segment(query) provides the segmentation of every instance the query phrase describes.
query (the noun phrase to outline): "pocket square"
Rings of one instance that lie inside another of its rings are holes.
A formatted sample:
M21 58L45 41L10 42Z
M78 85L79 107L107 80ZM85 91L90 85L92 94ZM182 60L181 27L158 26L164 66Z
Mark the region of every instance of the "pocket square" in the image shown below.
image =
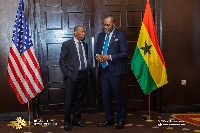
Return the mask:
M115 41L118 41L120 39L115 39Z

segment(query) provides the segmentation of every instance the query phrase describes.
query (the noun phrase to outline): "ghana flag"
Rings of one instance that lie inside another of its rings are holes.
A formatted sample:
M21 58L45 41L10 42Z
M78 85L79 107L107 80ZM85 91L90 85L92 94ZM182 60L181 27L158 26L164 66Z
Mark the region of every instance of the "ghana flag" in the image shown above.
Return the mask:
M144 94L148 94L157 88L160 87L165 84L168 83L167 78L165 62L163 57L159 46L153 19L151 10L149 2L149 0L147 0L147 2L143 20L138 40L131 64L132 71L133 71L136 78Z

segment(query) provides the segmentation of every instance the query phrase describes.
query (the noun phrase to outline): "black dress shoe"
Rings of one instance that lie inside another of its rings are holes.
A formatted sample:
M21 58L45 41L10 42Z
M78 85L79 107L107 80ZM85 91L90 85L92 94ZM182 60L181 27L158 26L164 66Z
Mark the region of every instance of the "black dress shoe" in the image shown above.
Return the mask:
M72 125L73 126L86 127L87 127L87 125L80 122L75 122L77 123L73 122Z
M116 127L117 129L121 129L124 128L124 122L119 122Z
M114 125L114 121L108 121L110 122L106 121L104 123L100 123L100 124L96 126L98 127L103 127L110 126Z
M71 127L69 126L64 126L64 130L67 131L72 131Z

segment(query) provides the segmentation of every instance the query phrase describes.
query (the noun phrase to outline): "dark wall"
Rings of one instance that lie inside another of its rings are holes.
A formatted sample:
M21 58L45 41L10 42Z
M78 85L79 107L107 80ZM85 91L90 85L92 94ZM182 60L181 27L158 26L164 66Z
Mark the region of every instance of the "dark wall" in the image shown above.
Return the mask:
M16 97L14 92L10 86L7 79L7 64L9 51L11 43L11 40L13 32L16 16L19 3L20 0L1 0L0 3L0 86L0 113L11 112L20 112L28 110L26 105L24 106L21 105Z
M200 10L200 0L163 0L163 28L162 26L163 32L162 40L163 46L163 55L165 59L167 69L168 79L169 83L163 87L163 112L176 112L177 110L188 111L198 111L197 109L199 108L198 103L200 106L200 96L199 98L200 90L199 88L200 84L200 49L199 45L200 39L200 16L199 18ZM186 80L186 85L181 85L181 80Z
M200 24L199 18L200 10L200 0L161 0L162 6L162 18L162 27L155 27L158 29L162 29L162 41L162 50L163 54L166 64L168 79L169 83L161 88L161 101L156 101L161 103L162 112L166 112L189 111L197 111L200 98L199 96L200 92L199 86L200 86L200 69L200 49L199 45L200 39L199 40ZM9 52L9 48L11 44L11 40L13 29L15 19L19 2L19 0L1 0L0 3L0 69L0 109L0 113L11 112L27 112L27 106L22 106L17 99L14 93L7 80L7 60ZM157 16L160 12L160 5L156 5L154 15ZM181 85L181 80L186 80L186 86ZM156 20L156 26L160 26L158 21ZM26 6L28 1L24 1ZM25 9L27 8L25 5Z

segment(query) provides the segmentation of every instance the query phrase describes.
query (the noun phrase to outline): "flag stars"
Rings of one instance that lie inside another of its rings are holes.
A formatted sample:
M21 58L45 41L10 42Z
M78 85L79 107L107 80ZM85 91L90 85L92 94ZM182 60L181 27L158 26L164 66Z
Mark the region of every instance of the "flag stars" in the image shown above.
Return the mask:
M144 50L144 55L147 53L151 54L150 51L150 49L152 45L148 46L145 40L145 47L141 47L140 49Z
M18 99L22 105L28 102L31 98L35 97L37 93L38 93L43 89L43 85L42 80L40 76L41 75L39 65L37 64L37 60L35 57L35 52L34 54L32 50L27 50L33 46L31 42L28 41L29 35L24 33L29 31L25 29L26 25L26 21L24 17L23 14L24 4L23 0L20 0L20 1L16 18L15 25L15 26L12 43L10 48L15 48L18 50L10 51L8 59L12 60L8 62L8 68L7 73L8 77L12 78L8 78L9 82L14 90L16 89L21 91L17 91L16 95ZM25 53L24 56L16 56L16 55ZM29 66L33 71L34 72L29 72ZM30 63L35 64L37 65L30 66ZM26 62L22 62L25 58ZM31 43L31 45L30 46L27 44ZM27 39L25 39L25 36L27 36ZM31 79L31 85L29 85ZM24 28L21 26L24 25ZM24 72L28 72L29 73L24 73ZM16 80L16 79L20 79L21 80ZM23 24L22 20L24 20ZM22 39L21 35L23 35ZM30 54L32 55L34 56L30 56ZM20 20L21 17L22 19Z
M18 10L15 22L12 40L19 52L21 54L31 47L32 45L32 44L29 33L25 17L22 10L23 6L23 3L18 9ZM22 9L21 7L22 5Z

